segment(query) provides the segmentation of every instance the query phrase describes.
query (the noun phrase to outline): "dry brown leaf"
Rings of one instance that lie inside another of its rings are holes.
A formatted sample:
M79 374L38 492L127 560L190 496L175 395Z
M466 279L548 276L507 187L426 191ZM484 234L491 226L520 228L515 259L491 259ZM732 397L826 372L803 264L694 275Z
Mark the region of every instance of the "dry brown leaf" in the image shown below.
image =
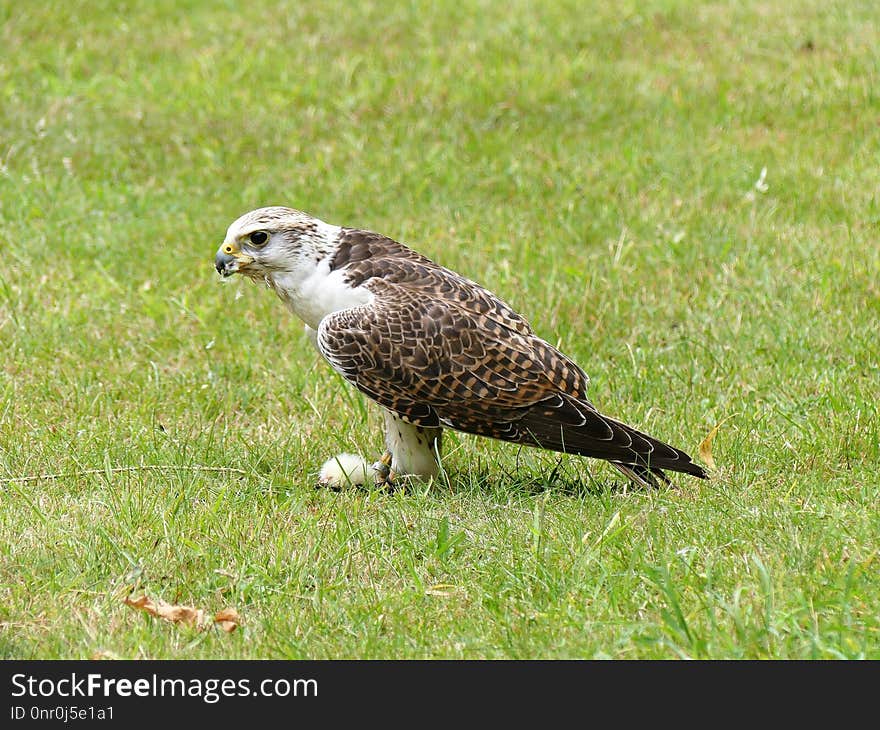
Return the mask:
M712 448L714 440L721 426L736 414L733 414L723 419L713 427L709 433L701 443L698 448L699 455L701 459L710 470L715 470L716 466L714 460L712 452Z
M710 470L715 470L715 464L712 452L712 444L719 429L719 425L716 425L709 433L700 444L698 450L700 458Z
M241 618L236 609L229 607L217 612L212 619L205 610L183 605L172 605L160 600L154 601L145 595L136 598L124 597L123 602L130 607L144 611L150 615L174 623L181 623L200 630L204 630L213 623L217 623L223 631L230 633L236 630L241 623Z
M131 607L142 610L155 617L163 619L173 623L180 623L200 629L205 619L205 611L189 606L181 606L168 604L163 601L153 601L144 595L136 599L124 598L124 603Z
M241 618L238 612L233 608L229 607L217 612L214 617L214 622L219 624L221 629L228 633L235 631L241 623Z
M133 599L127 596L123 598L123 602L127 605L134 608L145 610L151 613L152 603L145 595L135 599Z
M93 652L89 658L94 661L99 660L118 660L119 656L114 652L107 650L99 649Z

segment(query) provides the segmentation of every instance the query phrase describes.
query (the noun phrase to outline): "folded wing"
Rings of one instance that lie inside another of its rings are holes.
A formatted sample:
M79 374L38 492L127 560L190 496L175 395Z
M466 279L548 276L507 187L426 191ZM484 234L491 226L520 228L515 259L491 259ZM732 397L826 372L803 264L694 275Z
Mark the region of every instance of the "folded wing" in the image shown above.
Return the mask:
M322 320L318 332L318 347L331 365L356 387L377 402L417 425L448 427L465 432L557 451L608 460L627 475L651 484L664 468L703 477L706 473L685 453L598 412L586 396L587 376L574 362L534 334L522 318L509 319L510 308L482 287L432 264L422 275L412 272L402 279L386 269L383 276L364 277L361 283L375 294L372 303L335 313Z

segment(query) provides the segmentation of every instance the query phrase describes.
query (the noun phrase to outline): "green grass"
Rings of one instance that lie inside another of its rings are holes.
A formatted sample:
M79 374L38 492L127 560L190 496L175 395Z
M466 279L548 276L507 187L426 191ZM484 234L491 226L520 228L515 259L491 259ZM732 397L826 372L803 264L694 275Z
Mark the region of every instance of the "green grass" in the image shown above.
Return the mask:
M39 2L0 5L0 656L10 658L371 658L756 658L879 658L880 308L880 20L874 2L517 2L507 3ZM379 230L484 283L510 302L593 376L592 397L603 409L693 453L715 424L716 478L655 491L625 489L616 473L602 465L454 434L449 440L446 482L404 493L317 490L313 480L322 461L343 449L378 455L381 443L379 415L316 358L300 327L271 293L240 281L221 287L211 263L228 223L249 208L289 203L331 222ZM212 611L234 605L245 620L239 632L195 631L148 618L121 604L131 591Z

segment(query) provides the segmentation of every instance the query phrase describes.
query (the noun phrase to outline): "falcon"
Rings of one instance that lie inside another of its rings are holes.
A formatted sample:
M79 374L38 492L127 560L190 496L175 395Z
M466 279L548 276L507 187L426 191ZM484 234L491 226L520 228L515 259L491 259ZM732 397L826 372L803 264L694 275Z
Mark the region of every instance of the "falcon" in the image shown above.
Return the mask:
M598 411L587 396L588 375L568 357L534 333L528 321L487 289L382 234L334 225L288 207L264 207L245 214L231 224L215 258L215 268L224 278L237 274L265 283L304 324L313 344L336 372L383 408L386 452L374 465L348 453L325 462L319 481L332 486L369 481L391 484L409 478L429 481L439 474L443 428L564 453L606 460L634 483L647 487L669 482L665 470L706 478L706 471L682 451Z

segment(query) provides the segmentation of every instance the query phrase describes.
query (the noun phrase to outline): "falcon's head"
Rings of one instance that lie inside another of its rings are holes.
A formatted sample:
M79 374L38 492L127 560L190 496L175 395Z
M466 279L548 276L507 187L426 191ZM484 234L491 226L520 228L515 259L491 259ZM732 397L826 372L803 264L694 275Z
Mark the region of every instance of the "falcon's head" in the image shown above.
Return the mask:
M255 280L266 279L277 273L291 272L306 256L312 256L316 247L320 248L322 223L309 215L287 207L265 207L246 213L229 226L225 239L215 255L215 268L225 278L237 272Z

